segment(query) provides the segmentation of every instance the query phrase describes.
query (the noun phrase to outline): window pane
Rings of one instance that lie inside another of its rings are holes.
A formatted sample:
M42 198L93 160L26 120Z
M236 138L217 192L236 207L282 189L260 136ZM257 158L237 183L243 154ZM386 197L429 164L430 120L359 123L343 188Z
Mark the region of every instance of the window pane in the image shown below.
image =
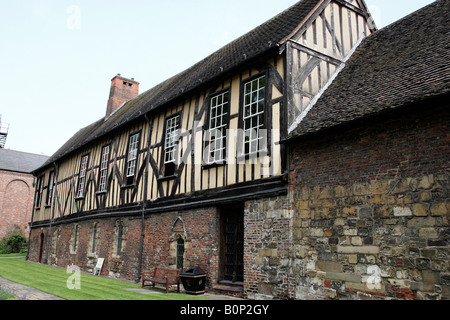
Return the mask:
M168 119L166 123L165 149L165 163L175 162L176 146L178 145L179 133L179 128L180 116L178 115Z
M208 144L209 151L207 154L210 158L205 160L205 162L210 163L219 162L225 160L225 155L226 141L225 134L227 127L227 122L229 99L229 92L225 92L216 96L211 99L210 119L209 138L209 146Z
M87 155L83 157L82 156L81 162L79 176L79 181L78 186L77 197L83 197L84 195L85 179L86 175L87 167L89 156Z
M260 144L259 129L264 127L265 97L265 78L264 76L250 82L245 85L246 94L243 113L244 117L245 143L244 152L256 152L265 148L265 146Z

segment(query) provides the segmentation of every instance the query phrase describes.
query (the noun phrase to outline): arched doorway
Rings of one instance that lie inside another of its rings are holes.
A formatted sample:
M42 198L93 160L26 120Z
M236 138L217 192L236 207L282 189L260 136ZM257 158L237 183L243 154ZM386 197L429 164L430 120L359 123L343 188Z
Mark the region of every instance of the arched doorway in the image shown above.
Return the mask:
M42 263L42 259L44 247L44 239L45 237L43 231L40 235L40 241L39 258L39 263Z

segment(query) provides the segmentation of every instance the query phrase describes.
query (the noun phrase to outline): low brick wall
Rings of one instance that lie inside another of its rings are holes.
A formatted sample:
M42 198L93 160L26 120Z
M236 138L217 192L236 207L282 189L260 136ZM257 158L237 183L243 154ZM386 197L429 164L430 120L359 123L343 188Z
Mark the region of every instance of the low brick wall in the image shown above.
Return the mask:
M47 263L62 267L73 264L79 267L83 271L92 272L99 258L105 258L101 275L134 280L138 277L139 256L141 237L141 216L131 217L96 219L87 220L65 224L61 223L53 225L47 253L47 244L49 233L49 227L32 229L31 236L29 260L38 261L41 254L41 234L43 240L41 262L45 264L45 258L49 257ZM208 272L208 282L211 286L216 283L218 254L218 215L215 208L206 208L186 211L179 211L157 214L151 214L145 217L145 224L142 260L142 271L148 271L155 266L176 267L176 248L174 244L179 237L183 238L185 242L184 267L199 265ZM122 236L121 251L118 256L117 238L119 222L122 226ZM93 250L93 230L96 225L96 244Z

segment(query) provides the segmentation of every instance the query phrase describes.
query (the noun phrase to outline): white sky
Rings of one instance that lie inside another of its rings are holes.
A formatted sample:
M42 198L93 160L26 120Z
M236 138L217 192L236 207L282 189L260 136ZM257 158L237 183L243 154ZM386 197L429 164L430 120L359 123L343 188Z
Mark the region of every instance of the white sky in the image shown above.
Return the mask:
M5 148L40 154L51 155L80 129L103 117L106 110L111 80L117 73L140 82L141 93L191 66L228 43L296 3L298 0L164 0L132 0L128 1L108 0L0 0L0 112L3 124L10 123L10 129ZM432 0L365 0L379 29L433 2Z

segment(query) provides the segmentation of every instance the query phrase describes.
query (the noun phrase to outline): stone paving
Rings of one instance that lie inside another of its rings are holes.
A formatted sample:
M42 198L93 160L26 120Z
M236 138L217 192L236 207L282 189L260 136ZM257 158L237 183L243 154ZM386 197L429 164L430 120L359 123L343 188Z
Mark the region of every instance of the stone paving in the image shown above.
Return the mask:
M0 277L0 287L5 291L12 293L20 300L64 300L64 299L41 291L21 284L16 283Z

